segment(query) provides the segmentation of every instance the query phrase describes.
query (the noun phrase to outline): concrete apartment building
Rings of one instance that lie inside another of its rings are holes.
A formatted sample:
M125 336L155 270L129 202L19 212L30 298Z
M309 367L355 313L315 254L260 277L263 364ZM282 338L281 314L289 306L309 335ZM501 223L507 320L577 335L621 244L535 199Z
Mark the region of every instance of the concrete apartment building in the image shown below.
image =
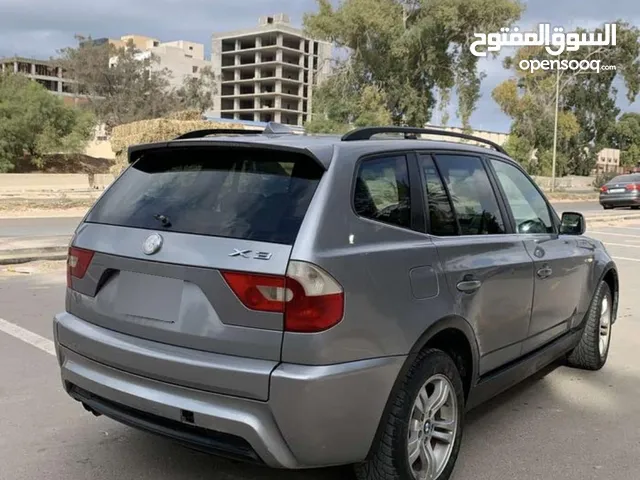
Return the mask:
M156 38L139 35L124 35L118 39L104 38L96 39L92 42L97 45L109 43L117 48L125 47L130 41L139 52L137 58L143 59L152 55L157 56L158 62L155 68L161 69L165 68L170 71L170 87L179 88L186 78L197 77L204 66L211 66L211 62L205 59L205 53L203 44L182 40L167 42L162 42Z
M507 141L509 137L509 133L498 132L483 130L473 130L470 134L498 144L498 145L503 146ZM456 133L465 133L463 129L458 127L431 125L427 124L424 128L432 128L440 130L450 131ZM432 135L428 135L427 137L439 140L452 141L460 141L454 137Z
M620 155L621 153L619 149L609 148L603 148L598 154L594 172L595 174L607 172L623 173L624 168L620 166Z
M272 121L292 125L303 126L311 112L314 87L323 81L331 72L332 45L327 42L317 41L306 36L303 31L292 26L286 14L261 17L257 27L213 35L212 46L213 69L219 81L213 112L214 116L229 119L262 122Z
M75 104L84 100L82 96L73 95L73 81L64 78L64 70L50 61L21 57L10 57L8 58L0 58L0 71L22 74L31 79L41 84L46 89L52 93L63 97L65 103L71 104Z

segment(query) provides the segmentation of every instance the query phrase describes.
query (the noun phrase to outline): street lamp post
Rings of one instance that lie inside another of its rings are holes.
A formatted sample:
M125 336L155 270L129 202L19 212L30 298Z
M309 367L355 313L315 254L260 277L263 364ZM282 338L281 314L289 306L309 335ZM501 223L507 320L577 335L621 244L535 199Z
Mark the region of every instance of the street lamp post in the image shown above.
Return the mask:
M557 72L556 84L555 105L554 135L553 144L552 171L551 193L555 191L556 167L557 145L558 124L559 102L559 92L560 74L560 70L558 67Z

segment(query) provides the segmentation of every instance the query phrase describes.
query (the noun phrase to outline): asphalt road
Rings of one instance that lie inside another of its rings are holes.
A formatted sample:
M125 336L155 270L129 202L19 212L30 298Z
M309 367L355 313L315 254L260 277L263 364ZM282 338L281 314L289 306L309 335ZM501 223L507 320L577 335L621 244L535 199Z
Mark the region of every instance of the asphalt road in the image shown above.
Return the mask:
M80 217L44 217L42 218L0 218L0 237L23 237L46 236L71 235L79 223L83 219Z
M600 372L586 372L559 366L547 370L472 412L468 416L463 444L453 480L527 480L550 479L577 480L637 480L640 469L640 363L640 274L640 223L623 228L607 227L606 231L594 230L589 235L602 239L619 264L622 290L618 321L613 330L611 353L608 364ZM57 362L51 354L0 331L0 480L85 480L116 480L122 478L145 480L294 480L337 480L353 478L348 468L300 472L282 472L235 463L187 450L167 440L134 430L103 417L95 418L65 394L60 384ZM0 318L52 341L51 316L64 308L64 274L62 262L38 264L31 273L0 272Z
M71 235L81 219L78 217L53 217L49 218L0 218L0 237L52 236L57 235ZM578 202L558 203L553 205L560 214L564 211L577 211L583 213L605 213L600 205L594 201L589 202Z

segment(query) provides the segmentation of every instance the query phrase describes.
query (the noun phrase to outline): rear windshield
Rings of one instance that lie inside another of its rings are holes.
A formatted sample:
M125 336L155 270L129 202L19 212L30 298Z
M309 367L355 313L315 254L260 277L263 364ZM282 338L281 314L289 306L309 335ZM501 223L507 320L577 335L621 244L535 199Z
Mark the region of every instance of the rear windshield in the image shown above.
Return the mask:
M614 177L613 179L608 182L610 183L618 183L631 182L635 182L640 181L640 175L636 175L630 174L632 175L622 175Z
M293 245L305 214L324 170L312 159L303 155L284 151L247 148L171 148L145 154L115 182L97 203L88 216L87 222L204 235L237 238Z

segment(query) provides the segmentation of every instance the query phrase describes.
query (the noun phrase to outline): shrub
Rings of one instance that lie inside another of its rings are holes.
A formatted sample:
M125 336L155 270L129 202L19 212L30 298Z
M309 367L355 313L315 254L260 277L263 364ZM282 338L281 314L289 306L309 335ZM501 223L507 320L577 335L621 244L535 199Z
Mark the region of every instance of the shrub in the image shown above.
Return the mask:
M598 189L608 182L609 181L618 175L618 173L614 172L602 172L597 175L593 183L593 186Z

